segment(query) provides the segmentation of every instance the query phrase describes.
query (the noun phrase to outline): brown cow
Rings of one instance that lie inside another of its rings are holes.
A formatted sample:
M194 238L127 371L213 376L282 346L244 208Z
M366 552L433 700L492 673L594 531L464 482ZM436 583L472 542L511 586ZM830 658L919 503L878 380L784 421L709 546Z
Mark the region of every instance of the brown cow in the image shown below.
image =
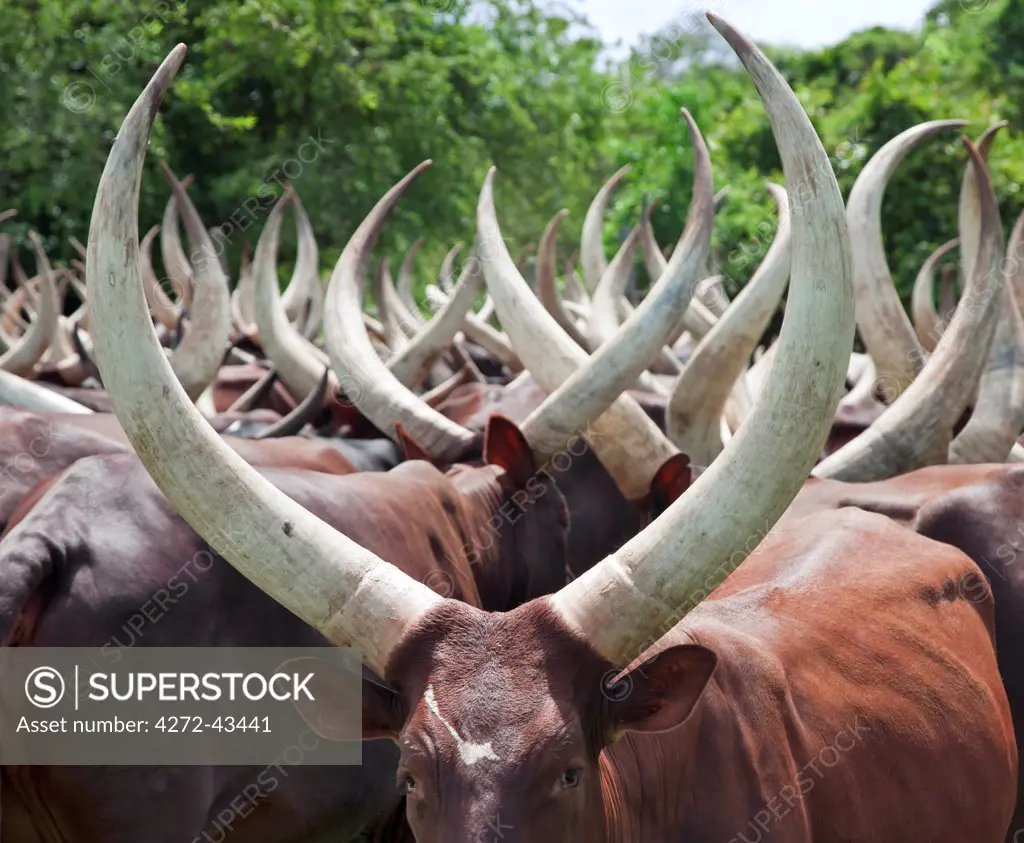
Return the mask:
M1012 464L933 466L879 482L867 483L847 483L831 480L810 479L785 516L785 521L796 520L824 511L853 507L885 515L929 538L952 545L971 557L988 579L984 585L972 576L951 583L961 597L970 600L991 590L995 598L995 626L999 666L1010 705L1016 734L1024 737L1024 661L1020 645L1024 640L1024 567L1021 563L1024 546L1024 466ZM1017 843L1024 837L1024 783L1018 788L1017 807L1007 840Z
M4 525L24 494L43 478L55 476L81 458L94 455L131 452L131 447L115 416L111 414L57 414L26 411L0 406L0 526ZM257 466L305 469L338 475L350 474L358 470L339 450L327 442L295 437L255 441L236 437L224 437L232 448L250 463Z
M601 682L615 671L543 599L497 616L447 602L417 622L392 656L387 674L403 679L397 697L376 688L363 722L369 736L393 735L402 749L400 776L408 793L408 817L419 843L462 843L481 839L500 822L503 841L734 841L775 841L1000 841L1012 812L1017 766L1012 726L992 646L992 600L971 560L952 548L916 536L881 516L850 510L780 527L730 578L611 687ZM975 590L968 601L953 585L975 577ZM945 787L939 779L946 770L956 779Z

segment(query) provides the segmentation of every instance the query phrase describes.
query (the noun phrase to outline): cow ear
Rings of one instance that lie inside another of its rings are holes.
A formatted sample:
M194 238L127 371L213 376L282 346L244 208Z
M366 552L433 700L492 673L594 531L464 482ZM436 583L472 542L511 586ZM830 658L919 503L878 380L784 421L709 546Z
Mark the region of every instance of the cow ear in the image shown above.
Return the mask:
M312 699L302 694L293 703L306 724L322 739L333 741L356 741L383 738L396 739L405 720L401 715L402 705L399 695L382 684L364 667L362 678L337 665L312 657L289 659L285 664L291 671L313 673L313 678L305 684Z
M526 439L515 423L503 416L497 414L490 416L485 433L483 457L485 464L502 467L517 489L525 488L530 478L536 474L537 468L533 454Z
M714 670L717 659L715 653L703 646L688 644L669 648L625 674L606 677L602 684L602 691L608 700L614 740L629 731L660 732L674 728L685 721L695 706Z
M414 460L431 461L430 456L420 444L410 435L405 430L400 422L396 424L396 433L406 461Z
M685 454L680 453L672 456L659 468L651 482L650 500L653 517L658 517L677 499L686 491L693 479L692 469L689 456Z

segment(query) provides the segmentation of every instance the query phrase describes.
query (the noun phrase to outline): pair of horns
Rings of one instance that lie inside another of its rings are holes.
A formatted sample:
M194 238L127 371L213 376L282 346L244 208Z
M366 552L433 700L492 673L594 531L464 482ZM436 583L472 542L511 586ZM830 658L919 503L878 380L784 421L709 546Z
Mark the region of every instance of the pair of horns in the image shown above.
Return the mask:
M773 524L798 491L825 440L842 386L853 335L850 253L842 199L825 152L795 96L765 56L722 20L709 13L709 19L731 44L757 85L777 139L790 192L805 201L794 217L791 292L775 363L755 407L722 455L659 519L615 554L547 600L584 633L600 653L619 664L636 654L740 563L748 539ZM140 459L174 507L201 536L255 584L335 642L354 646L372 669L385 673L389 656L410 626L442 598L336 531L281 493L225 445L200 415L173 374L158 343L142 291L138 259L137 209L142 168L149 135L159 104L186 53L183 44L170 53L126 117L109 156L96 196L89 239L88 286L95 327L96 355L116 412ZM367 220L356 233L336 267L328 293L328 343L334 358L343 326L332 323L345 277L356 277L372 240L372 222ZM490 178L480 203L486 217ZM399 185L381 203L394 202Z

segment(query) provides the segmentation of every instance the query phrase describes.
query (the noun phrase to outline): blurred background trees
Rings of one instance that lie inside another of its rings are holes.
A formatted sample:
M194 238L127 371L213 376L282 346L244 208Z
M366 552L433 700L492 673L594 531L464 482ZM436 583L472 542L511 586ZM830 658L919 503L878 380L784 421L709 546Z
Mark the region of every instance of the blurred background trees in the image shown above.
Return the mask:
M367 210L400 176L427 157L435 164L402 201L379 250L398 255L422 233L429 239L419 265L420 284L432 280L446 247L473 236L476 197L488 166L498 166L498 210L513 256L535 241L550 216L563 206L571 211L561 238L565 257L574 249L587 205L601 182L623 163L634 163L633 173L615 198L605 230L609 251L637 220L645 196L658 195L655 230L663 245L678 238L689 199L693 161L679 107L691 110L711 148L716 186L732 190L716 221L715 264L734 293L756 266L775 223L764 180L783 180L763 109L725 44L700 18L683 17L637 46L621 62L609 62L594 30L559 6L534 0L169 0L128 4L119 0L5 0L0 46L0 208L15 207L20 215L4 228L19 240L30 227L41 231L54 254L69 257L68 235L85 237L95 186L116 127L153 69L175 42L190 44L190 53L157 124L143 191L142 228L158 222L168 194L154 162L164 158L179 175L195 174L192 192L205 222L226 232L233 276L244 240L255 242L271 203L289 181L295 185L315 224L325 272ZM916 34L873 28L820 51L768 50L799 94L829 153L843 189L847 192L868 157L895 134L924 119L969 119L972 137L999 118L1010 121L990 160L1007 229L1022 209L1024 174L1024 11L1021 0L941 0ZM954 131L908 157L887 190L883 223L893 276L905 296L929 250L956 234L956 197L965 158Z

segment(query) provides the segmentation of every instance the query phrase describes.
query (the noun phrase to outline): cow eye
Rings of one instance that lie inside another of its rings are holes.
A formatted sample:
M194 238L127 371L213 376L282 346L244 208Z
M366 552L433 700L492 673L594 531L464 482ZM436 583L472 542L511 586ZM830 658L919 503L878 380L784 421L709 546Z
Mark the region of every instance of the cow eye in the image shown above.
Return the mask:
M410 774L406 774L404 778L404 788L407 793L414 791L416 787L416 781L414 777Z
M560 781L561 786L566 789L575 788L579 783L581 772L579 768L568 768L562 773Z

